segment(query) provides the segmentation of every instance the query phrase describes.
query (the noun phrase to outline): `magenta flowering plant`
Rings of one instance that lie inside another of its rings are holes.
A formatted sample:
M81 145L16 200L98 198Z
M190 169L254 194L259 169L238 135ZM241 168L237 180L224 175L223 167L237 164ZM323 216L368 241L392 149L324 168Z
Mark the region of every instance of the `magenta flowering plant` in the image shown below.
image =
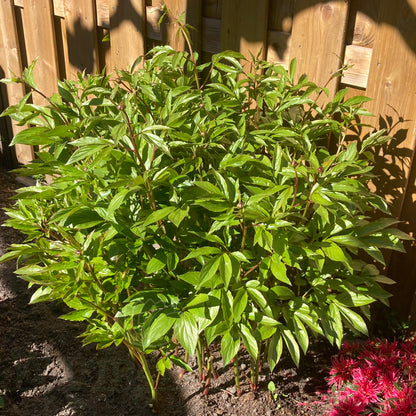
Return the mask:
M382 340L369 340L363 344L355 343L344 343L339 353L333 360L328 381L331 386L334 397L331 401L332 410L327 412L327 416L348 416L371 415L402 416L411 416L416 415L416 341L408 340L403 342Z

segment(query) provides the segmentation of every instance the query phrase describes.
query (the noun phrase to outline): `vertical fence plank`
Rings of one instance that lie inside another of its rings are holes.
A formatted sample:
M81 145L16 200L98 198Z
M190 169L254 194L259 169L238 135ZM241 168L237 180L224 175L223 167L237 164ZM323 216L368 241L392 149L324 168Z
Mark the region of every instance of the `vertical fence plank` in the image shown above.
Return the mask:
M187 0L168 0L163 1L170 12L171 18L165 17L164 24L164 32L163 30L164 38L164 42L170 45L176 50L181 51L185 49L185 39L180 34L178 37L178 31L179 27L175 20L179 18L183 13L186 13L187 5Z
M68 78L76 78L77 72L85 70L88 73L95 73L98 67L98 54L96 24L96 7L95 0L65 0L65 18L66 36L68 48L68 60L66 64Z
M19 43L14 10L14 4L13 0L1 0L0 5L0 63L2 75L10 79L13 75L20 76L22 72L22 66ZM5 89L7 92L7 97L3 97L2 102L4 106L17 104L24 95L25 92L23 84L7 84ZM33 147L25 145L15 145L16 159L21 163L27 163L34 159ZM19 132L22 128L18 126L12 121L12 132L8 132L10 136Z
M222 10L221 48L224 50L228 49L240 51L248 60L251 52L256 57L260 52L260 58L264 60L266 51L267 27L269 0L259 0L255 1L249 0L228 0L223 2Z
M348 2L340 1L327 1L311 5L311 0L296 0L294 6L294 14L292 26L292 32L289 55L290 59L297 58L297 76L306 73L311 80L322 86L326 84L330 78L342 65L348 16ZM333 96L337 90L339 77L329 83L330 96Z
M56 45L56 38L54 24L54 12L52 0L24 0L24 5L22 17L27 58L29 65L34 59L38 58L34 72L35 81L40 91L44 94L48 96L52 95L56 90L57 81L59 77L59 68ZM33 94L33 101L37 104L46 104L45 100L37 94Z
M408 232L414 233L416 228L415 176L414 155L416 143L415 131L416 103L416 0L397 3L389 0L382 0L380 4L379 22L375 37L366 94L374 100L367 106L369 110L380 117L380 126L392 124L396 124L389 134L396 138L380 158L379 162L382 166L382 178L376 185L378 192L389 197L392 203L392 213L403 221L402 227ZM399 283L391 288L395 296L392 302L404 315L408 313L416 287L416 264L414 260L416 253L416 246L410 243L406 245L408 251L407 255L396 253L392 254L388 274Z
M132 0L128 1L118 0L110 0L110 32L111 62L113 68L125 69L131 66L136 58L145 54L145 41L146 37L145 28L146 30L145 15L146 11L145 0Z

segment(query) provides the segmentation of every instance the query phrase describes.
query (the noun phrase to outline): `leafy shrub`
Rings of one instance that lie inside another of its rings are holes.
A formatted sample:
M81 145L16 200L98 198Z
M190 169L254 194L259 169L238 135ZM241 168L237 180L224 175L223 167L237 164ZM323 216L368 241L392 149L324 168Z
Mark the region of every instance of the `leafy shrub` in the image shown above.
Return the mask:
M1 261L18 258L18 276L39 287L32 296L31 303L60 299L73 310L61 318L87 322L83 343L96 343L98 348L124 344L144 369L155 399L155 384L145 357L154 350L160 352L157 370L162 375L174 362L189 370L189 366L174 353L179 343L188 354L197 354L201 378L205 368L208 387L213 368L208 346L218 344L225 364L233 360L238 384L238 355L242 342L252 359L252 388L256 388L260 358L268 362L273 371L286 345L296 365L307 350L310 333L326 337L332 344L341 345L344 326L365 335L370 303L378 299L386 304L389 294L379 284L393 282L380 274L374 263L356 259L361 250L380 265L385 264L380 249L403 250L400 239L407 237L395 228L385 200L366 189L372 171L370 148L389 140L384 131L377 131L361 143L359 116L369 113L360 107L367 97L344 98L348 90L342 90L322 108L315 101L328 91L315 85L303 76L295 83L295 60L288 71L280 66L254 59L247 73L239 63L244 57L231 51L214 55L211 62L198 66L196 53L176 52L169 47L157 47L151 51L142 70L120 71L114 81L104 74L90 75L79 74L78 80L59 81L57 94L51 96L47 106L30 105L30 95L40 93L32 77L33 63L16 82L24 82L30 91L19 104L2 113L29 127L16 135L12 142L39 146L38 158L18 172L42 179L35 186L19 189L15 207L8 210L8 225L28 235L24 244L14 244ZM368 214L378 210L386 216L373 221Z
M333 402L333 409L329 412L328 416L370 415L407 416L415 414L416 405L416 346L414 341L392 342L385 340L370 340L362 345L355 343L344 343L340 352L333 360L329 381L333 388L336 398Z

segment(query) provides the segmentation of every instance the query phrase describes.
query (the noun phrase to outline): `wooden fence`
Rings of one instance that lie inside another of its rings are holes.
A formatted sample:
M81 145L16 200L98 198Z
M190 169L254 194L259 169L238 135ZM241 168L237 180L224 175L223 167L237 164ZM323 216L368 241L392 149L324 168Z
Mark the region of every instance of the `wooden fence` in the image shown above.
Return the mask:
M298 63L298 75L305 73L314 81L322 86L344 62L353 65L341 79L336 78L328 85L332 96L341 87L350 86L350 95L364 94L374 99L366 107L377 116L370 123L387 128L397 139L375 158L380 176L374 181L375 190L389 199L394 215L403 221L402 228L413 235L416 224L416 197L415 188L416 166L414 162L416 115L416 0L336 0L330 1L308 0L164 0L174 16L185 14L187 22L197 29L192 35L195 48L200 52L203 60L207 60L212 54L227 49L239 50L247 56L260 54L265 59L285 65L295 56ZM158 22L161 15L160 0L0 0L0 77L21 74L23 68L38 56L35 78L40 89L47 94L55 92L57 78L73 78L78 70L92 72L106 69L125 68L154 45L167 43L178 49L185 48L183 39L177 37L175 23L166 23L159 27ZM416 246L409 242L407 255L394 254L389 258L388 275L399 282L392 290L395 295L393 302L404 315L416 316ZM1 90L1 106L5 107L18 101L25 94L22 85L8 85ZM20 128L8 123L0 120L3 159L12 157L7 150L7 142ZM16 146L16 157L19 162L25 163L33 159L33 149L28 146ZM34 96L35 104L42 100Z

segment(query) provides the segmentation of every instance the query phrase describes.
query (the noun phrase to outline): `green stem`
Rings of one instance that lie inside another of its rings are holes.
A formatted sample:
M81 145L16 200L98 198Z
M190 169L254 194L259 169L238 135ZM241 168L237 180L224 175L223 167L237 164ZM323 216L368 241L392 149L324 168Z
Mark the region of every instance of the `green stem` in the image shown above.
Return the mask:
M239 374L238 353L234 358L234 364L233 362L234 370L234 377L237 394L239 397L241 394L241 392L239 378Z
M196 351L197 361L198 365L199 381L202 381L203 377L203 368L202 349L203 349L202 344L200 338L198 340Z
M151 391L152 403L155 407L157 400L157 394L154 381L152 376L146 359L143 352L139 351L136 349L126 341L122 341L126 346L135 360L139 363L142 368L144 372L149 386Z

